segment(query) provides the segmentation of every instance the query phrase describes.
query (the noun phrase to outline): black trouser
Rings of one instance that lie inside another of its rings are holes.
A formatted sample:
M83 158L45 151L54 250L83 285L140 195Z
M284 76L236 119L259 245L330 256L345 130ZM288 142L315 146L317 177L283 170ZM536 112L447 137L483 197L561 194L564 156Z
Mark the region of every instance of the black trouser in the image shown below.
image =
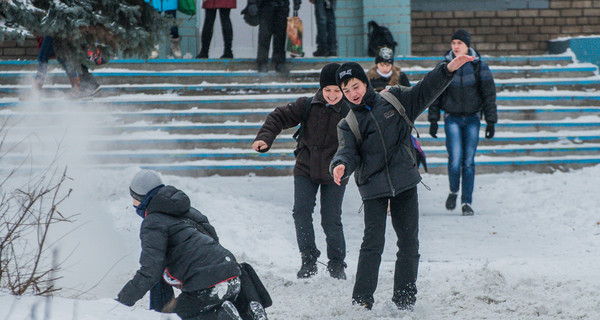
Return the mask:
M230 8L222 8L218 9L205 9L205 13L206 13L202 30L201 40L202 44L201 52L208 54L209 49L213 34L213 29L217 11L219 9L219 13L222 31L224 43L224 53L231 52L232 46L233 33L232 24L230 18Z
M376 289L380 264L385 242L385 235L388 199L390 203L392 225L396 233L398 250L394 276L394 294L409 290L409 295L416 295L416 283L419 259L418 222L419 221L417 186L391 198L381 198L364 201L364 213L365 227L363 240L360 250L355 285L353 291L353 299L373 303L373 295Z
M221 283L216 286L202 290L190 292L183 292L177 297L175 313L183 319L196 320L205 320L219 319L218 315L219 309L223 302L227 300L231 301L235 300L241 289L241 279L237 277Z
M272 60L276 65L285 63L285 45L286 37L287 19L289 12L289 1L262 1L259 10L259 29L258 42L257 65L264 65L268 63L268 55L271 42L271 38L273 38L273 47Z
M320 184L313 182L310 178L303 176L294 176L294 201L293 216L296 230L297 240L300 252L305 255L316 258L321 254L316 247L312 216L316 202L316 193L320 186L321 192L320 196L321 204L321 224L326 235L327 251L327 256L330 261L343 262L345 258L346 252L345 242L342 223L341 219L343 195L345 190L345 186L339 186L335 184Z

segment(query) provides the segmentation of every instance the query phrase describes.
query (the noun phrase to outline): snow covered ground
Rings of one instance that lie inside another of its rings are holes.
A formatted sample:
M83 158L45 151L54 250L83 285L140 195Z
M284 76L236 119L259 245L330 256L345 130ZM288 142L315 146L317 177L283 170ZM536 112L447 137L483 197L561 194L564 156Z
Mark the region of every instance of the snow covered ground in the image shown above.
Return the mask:
M421 258L418 283L419 293L415 310L411 313L396 311L391 303L393 269L396 249L394 232L389 226L374 309L367 311L351 305L351 294L363 226L360 197L354 182L349 183L345 197L343 219L347 244L348 281L340 281L329 278L323 265L319 265L319 274L311 280L299 280L294 276L300 264L291 215L293 184L293 177L222 177L192 178L165 176L163 180L184 190L192 198L192 204L207 215L219 233L222 243L242 261L250 262L262 277L274 300L274 305L267 309L271 319L598 319L600 315L600 279L597 274L600 263L600 217L598 210L597 188L600 182L600 165L579 170L541 174L524 172L477 175L474 197L475 217L462 217L458 211L449 212L443 207L448 188L446 176L424 174L424 183L431 187L431 192L419 185ZM67 234L56 245L63 256L70 255L64 265L58 285L65 289L51 300L32 297L15 298L4 292L0 293L0 319L177 319L174 315L169 316L147 311L147 296L130 309L111 300L137 269L139 250L138 230L141 220L134 212L128 192L128 182L138 169L130 168L126 170L101 170L71 173L73 194L62 208L63 212L80 213L75 224L57 228L55 238ZM324 239L317 214L315 218L319 248L325 252ZM320 262L327 263L323 255Z

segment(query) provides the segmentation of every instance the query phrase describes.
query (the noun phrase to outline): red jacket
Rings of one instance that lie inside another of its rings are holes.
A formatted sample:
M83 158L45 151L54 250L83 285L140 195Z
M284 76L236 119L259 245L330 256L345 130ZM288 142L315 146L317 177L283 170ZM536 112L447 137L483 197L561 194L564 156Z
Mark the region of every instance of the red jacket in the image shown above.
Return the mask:
M236 8L236 1L238 0L204 0L202 6L203 9L209 9L228 8Z

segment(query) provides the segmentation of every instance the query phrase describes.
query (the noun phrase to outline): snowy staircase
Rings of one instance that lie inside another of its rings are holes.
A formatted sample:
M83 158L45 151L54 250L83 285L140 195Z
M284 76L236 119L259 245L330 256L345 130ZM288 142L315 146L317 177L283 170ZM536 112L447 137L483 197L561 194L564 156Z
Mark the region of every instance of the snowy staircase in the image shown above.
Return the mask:
M54 132L75 114L88 119L80 123L88 129L82 138L87 147L88 165L111 167L139 166L177 174L197 176L214 175L242 175L253 173L260 175L290 175L294 162L292 151L295 144L291 137L293 130L284 131L278 138L270 152L260 155L249 148L267 114L274 108L315 92L318 88L318 73L321 67L330 61L342 62L352 60L368 68L373 58L329 59L308 58L289 61L292 71L287 78L272 72L261 74L254 72L254 59L217 60L115 60L93 72L103 87L102 97L76 102L76 110L62 95L69 90L68 80L59 68L49 74L43 100L19 101L29 87L23 81L34 76L36 61L0 61L0 119L19 119L13 130L21 130L19 123L36 123L36 129ZM484 57L491 67L497 85L499 121L494 140L484 140L482 132L477 156L478 172L494 172L518 170L546 171L573 168L600 163L600 79L596 65L574 63L571 56L555 56ZM425 114L415 123L421 134L421 143L427 154L430 172L441 173L446 171L446 155L443 134L437 139L429 137ZM439 57L406 57L395 60L412 81L418 81L439 61ZM18 159L21 153L15 151L13 155L0 160ZM43 119L43 126L31 119ZM35 101L37 108L30 107Z

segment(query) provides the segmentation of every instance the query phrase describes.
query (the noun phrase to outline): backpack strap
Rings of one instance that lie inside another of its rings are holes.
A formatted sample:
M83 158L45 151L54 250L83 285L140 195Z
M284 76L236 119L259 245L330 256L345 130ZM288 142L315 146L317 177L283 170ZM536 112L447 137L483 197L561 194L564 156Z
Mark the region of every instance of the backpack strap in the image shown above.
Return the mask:
M303 112L301 118L300 124L300 128L292 135L293 139L299 143L301 138L303 137L305 127L311 110L313 97L311 97L306 99L303 108Z
M353 110L350 109L348 113L345 118L345 119L354 135L359 146L362 144L363 140L360 131L358 121L353 111Z
M380 93L380 94L383 98L394 106L394 107L409 125L412 129L414 129L417 135L417 138L421 138L418 131L415 127L413 122L410 120L406 114L405 109L402 104L393 94L388 91Z

